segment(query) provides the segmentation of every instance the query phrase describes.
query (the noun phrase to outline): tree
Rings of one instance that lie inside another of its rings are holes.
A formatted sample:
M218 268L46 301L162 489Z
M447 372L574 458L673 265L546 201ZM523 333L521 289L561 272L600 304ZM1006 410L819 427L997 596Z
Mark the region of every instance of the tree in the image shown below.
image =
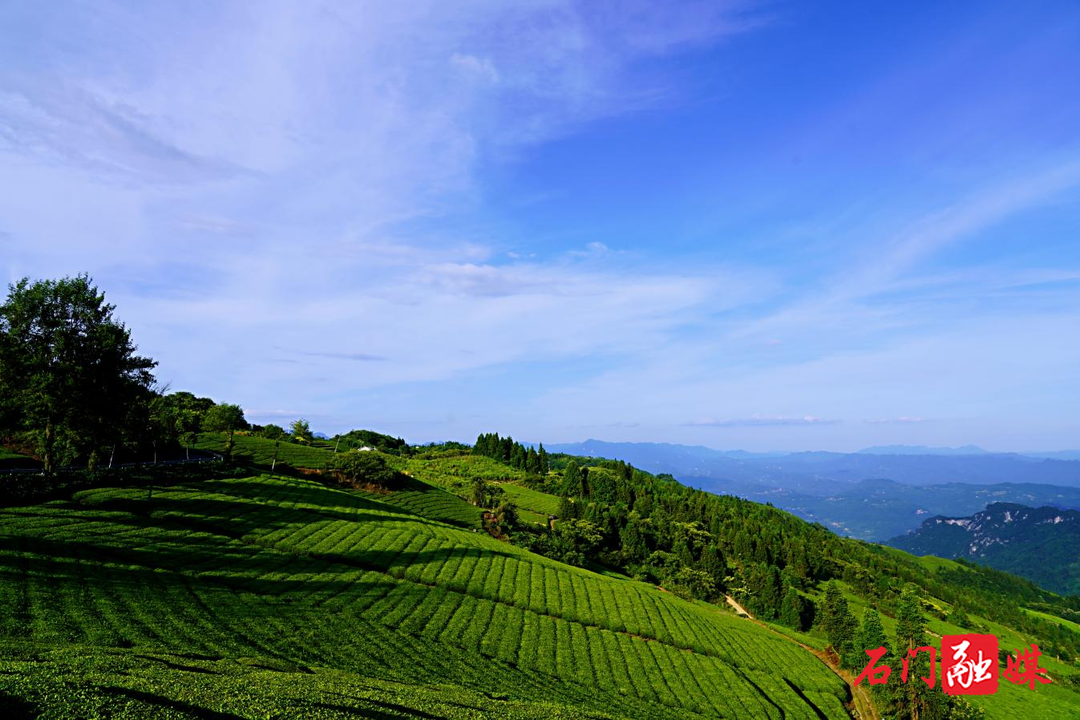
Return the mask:
M393 490L399 488L401 484L401 478L399 473L388 465L381 455L373 451L349 450L349 451L335 455L332 466L340 481L355 487L363 485L373 485L388 490Z
M312 436L309 424L306 419L300 418L292 423L290 427L290 431L294 441L301 444L309 444L312 440Z
M958 712L963 705L954 703L938 689L931 689L919 678L931 676L930 658L926 652L916 652L912 659L908 653L928 644L925 621L921 608L921 601L915 587L908 585L902 592L897 605L897 626L895 640L896 658L892 673L900 679L904 660L908 658L908 669L907 682L900 685L891 693L892 713L895 717L909 717L924 720L949 717L951 705L957 705Z
M665 583L671 590L682 597L704 600L712 600L717 594L716 584L711 575L706 572L683 566L676 571Z
M697 569L707 572L712 578L718 590L723 590L725 579L727 575L727 563L721 550L715 544L711 544L703 548L697 565Z
M519 518L517 506L512 500L506 499L499 504L495 511L495 520L497 524L503 531L512 530L519 522Z
M148 419L150 439L153 449L153 459L155 464L157 463L159 449L169 449L175 446L178 440L179 428L179 413L174 403L170 401L169 396L157 395L150 401Z
M588 498L587 477L587 469L582 469L575 460L571 459L568 463L564 471L563 484L564 494L571 497Z
M274 440L279 440L286 434L283 428L275 424L270 424L264 425L259 434L264 438Z
M237 429L245 429L248 424L244 418L244 414L239 405L224 403L213 406L206 412L203 423L204 429L210 432L228 432L228 437L225 450L226 457L231 458L234 441L234 434Z
M32 282L25 278L10 286L8 297L0 309L0 433L18 435L28 439L42 459L46 473L54 472L60 463L82 457L93 467L102 448L114 444L126 434L132 403L149 401L155 361L138 355L128 329L113 317L115 306L108 303L86 274L70 278Z
M869 606L864 613L862 622L856 635L855 648L858 654L864 657L866 649L875 649L881 647L886 647L888 656L891 652L882 624L879 613Z
M839 584L835 581L831 581L827 584L825 597L821 610L820 624L825 633L829 643L843 661L850 656L855 633L858 623L850 611Z
M500 497L503 495L503 490L497 486L490 483L481 478L474 478L471 488L472 503L478 507L485 508L491 508L496 506Z
M864 611L862 622L856 633L848 664L854 669L861 669L870 658L866 651L886 647L886 658L891 657L891 650L881 622L880 615L871 606ZM873 687L875 702L884 702L886 688Z
M798 630L805 630L804 619L807 613L807 608L805 600L795 587L788 587L781 603L779 618L779 623Z
M571 564L582 566L587 562L587 558L596 550L604 538L602 529L594 523L586 520L563 520L558 523L555 532L557 552L556 557L562 561Z

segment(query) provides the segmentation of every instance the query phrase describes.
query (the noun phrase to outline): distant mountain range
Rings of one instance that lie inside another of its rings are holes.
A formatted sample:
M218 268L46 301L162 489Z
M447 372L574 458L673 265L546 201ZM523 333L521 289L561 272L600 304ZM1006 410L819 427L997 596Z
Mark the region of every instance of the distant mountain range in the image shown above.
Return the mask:
M913 446L907 445L891 445L887 446L875 446L856 451L860 454L887 455L980 455L989 453L979 446L969 445L955 448L945 447Z
M1050 485L1005 483L981 485L955 483L927 486L907 485L883 478L850 484L829 495L816 495L777 488L753 490L749 488L733 493L758 502L768 502L811 522L818 522L839 534L870 541L882 542L918 527L927 518L938 515L966 515L974 513L994 502L1008 502L1032 505L1050 505L1065 509L1080 509L1080 489ZM685 484L701 487L694 479L686 479Z
M1080 554L1076 551L1080 542L1080 512L1052 507L1035 508L1013 503L996 502L987 506L985 510L963 517L936 516L925 520L918 529L890 540L888 544L914 554L956 558L966 558L1025 577L1048 589L1065 594L1080 593Z
M785 453L752 453L739 450L725 451L704 447L659 443L617 443L590 440L580 443L553 445L547 448L553 452L624 460L651 473L669 473L686 484L712 492L736 495L760 502L767 502L812 521L820 522L837 533L880 542L915 528L931 515L962 515L973 513L996 501L1080 509L1080 461L1069 459L1049 459L1014 453L990 453L976 447L950 448L895 446L869 448L857 453L811 452Z
M934 455L953 456L976 455L1012 455L1030 458L1043 459L1072 460L1080 460L1080 450L1048 451L1050 452L1028 451L1013 453L995 453L974 445L968 445L954 448L946 447L917 446L905 445L890 445L888 446L874 446L857 451L857 454L886 455Z
M1015 453L986 453L973 446L955 449L948 454L929 452L920 454L917 447L869 448L858 453L812 452L778 453L752 453L739 450L723 451L705 447L658 443L614 443L594 440L579 443L551 445L549 451L588 456L621 459L650 472L669 473L681 479L687 477L712 479L740 486L747 484L829 494L843 485L870 479L888 479L911 485L1022 483L1048 484L1080 488L1080 460L1043 458Z

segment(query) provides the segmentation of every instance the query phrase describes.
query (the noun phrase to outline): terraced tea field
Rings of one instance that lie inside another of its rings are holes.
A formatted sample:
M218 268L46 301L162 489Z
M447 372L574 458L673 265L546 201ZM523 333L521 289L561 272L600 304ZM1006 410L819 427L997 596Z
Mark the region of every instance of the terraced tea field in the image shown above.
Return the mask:
M553 495L511 483L506 483L501 486L504 492L521 508L543 516L557 515L559 511L559 498Z
M235 459L270 469L275 457L278 465L303 468L320 469L327 467L333 457L332 447L321 441L316 441L311 445L304 445L283 441L277 442L256 436L236 434L234 438L233 455ZM226 445L226 435L222 433L201 433L195 446L199 449L222 453Z
M8 718L44 711L54 717L111 716L140 717L364 717L633 718L845 718L846 686L815 657L767 631L703 604L692 604L640 583L601 576L539 557L468 529L425 518L382 501L301 479L255 476L157 488L150 499L145 490L107 488L81 492L70 501L0 510L0 606L11 609L0 617L0 707Z

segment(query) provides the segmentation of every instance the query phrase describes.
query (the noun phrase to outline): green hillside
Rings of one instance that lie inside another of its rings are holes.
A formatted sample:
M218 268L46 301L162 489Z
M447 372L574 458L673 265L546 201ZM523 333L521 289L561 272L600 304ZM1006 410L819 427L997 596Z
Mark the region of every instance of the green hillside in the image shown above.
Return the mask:
M89 712L122 717L340 717L358 709L365 717L413 717L844 718L847 686L813 655L757 626L704 604L684 601L640 583L612 579L550 561L476 532L417 516L383 502L305 479L257 476L211 480L155 490L108 488L80 492L69 501L0 510L0 604L12 610L0 619L0 703L27 716L84 717Z
M546 476L458 447L393 448L394 454L369 451L400 475L392 487L339 488L331 470L340 457L329 442L296 443L237 433L231 455L253 469L243 478L213 471L209 480L165 479L151 493L144 484L150 468L133 474L131 487L95 487L60 501L0 511L0 604L15 608L0 625L0 700L25 716L79 717L89 707L103 717L249 717L324 716L409 717L838 718L869 714L866 689L851 697L852 666L838 674L820 659L830 642L819 618L812 627L784 626L770 613L768 563L788 566L783 582L822 610L824 579L840 578L853 616L875 607L890 639L897 630L896 600L902 582L920 586L929 642L946 633L995 632L1009 650L1035 642L1050 650L1042 663L1057 681L1035 693L1004 682L997 695L973 701L990 718L1080 715L1073 650L1080 642L1068 602L1004 573L844 539L773 508L701 493L614 461L554 456ZM655 551L635 581L627 531L602 530L623 544L589 550L572 561L599 572L561 563L560 543L591 521L599 529L628 520L607 498L627 498L654 548L681 553L681 528L710 528L729 576L721 594L704 603L680 585L679 555ZM472 498L483 487L490 506L512 500L521 519L509 543L493 538ZM196 448L225 454L228 435L201 433ZM741 619L726 609L723 592L739 598L759 619ZM667 557L671 573L650 577L656 556Z

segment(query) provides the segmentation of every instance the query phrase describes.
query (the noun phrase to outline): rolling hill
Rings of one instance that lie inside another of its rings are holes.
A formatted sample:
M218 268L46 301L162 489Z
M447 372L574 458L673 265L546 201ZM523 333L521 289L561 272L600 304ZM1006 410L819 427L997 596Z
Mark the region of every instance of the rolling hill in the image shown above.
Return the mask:
M79 492L72 500L0 511L0 595L9 612L0 629L0 691L39 711L61 714L89 706L150 716L165 709L223 718L281 713L338 718L358 710L372 717L471 717L478 709L494 717L696 718L701 717L844 718L847 685L814 656L768 631L701 603L686 602L640 583L609 578L547 560L479 533L402 511L395 506L305 479L253 475L157 489L151 498L143 489L106 488Z

